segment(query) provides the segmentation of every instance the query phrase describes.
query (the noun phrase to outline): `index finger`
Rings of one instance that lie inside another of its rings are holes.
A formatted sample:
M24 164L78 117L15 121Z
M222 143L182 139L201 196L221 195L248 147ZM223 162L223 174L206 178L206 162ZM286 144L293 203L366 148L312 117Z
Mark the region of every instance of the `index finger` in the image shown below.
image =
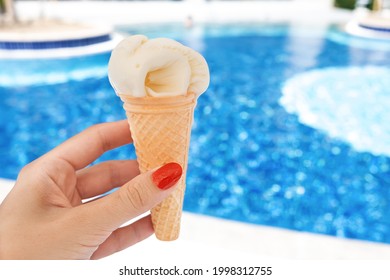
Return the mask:
M129 126L126 120L108 123L104 123L92 126L69 139L51 151L45 156L50 157L56 157L66 161L71 164L74 168L76 170L83 168L91 163L105 152L115 148L132 142Z

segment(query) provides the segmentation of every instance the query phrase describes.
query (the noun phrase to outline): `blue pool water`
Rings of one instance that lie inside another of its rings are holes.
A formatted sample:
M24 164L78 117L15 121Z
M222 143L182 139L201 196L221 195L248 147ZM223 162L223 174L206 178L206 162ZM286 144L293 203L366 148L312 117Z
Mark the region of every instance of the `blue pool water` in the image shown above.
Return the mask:
M240 221L350 238L390 243L390 117L388 111L390 100L390 42L351 37L332 27L324 29L277 25L201 26L190 29L175 25L120 28L127 33L143 33L151 37L166 36L177 39L201 52L208 61L211 73L210 89L198 100L190 150L185 210ZM109 54L80 58L25 61L0 60L0 177L15 179L21 167L91 124L125 118L121 103L109 84L106 71ZM100 160L134 158L132 145L106 153Z

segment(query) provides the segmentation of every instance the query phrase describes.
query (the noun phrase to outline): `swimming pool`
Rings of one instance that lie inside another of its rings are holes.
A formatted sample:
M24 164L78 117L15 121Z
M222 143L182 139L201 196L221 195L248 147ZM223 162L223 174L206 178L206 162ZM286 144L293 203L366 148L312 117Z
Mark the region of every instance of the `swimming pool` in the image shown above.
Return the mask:
M387 125L390 121L387 110L390 99L388 87L390 58L390 43L386 41L361 39L344 34L334 27L321 28L293 26L281 24L265 25L241 25L225 26L196 26L191 29L176 25L131 27L123 27L119 30L129 33L143 33L151 37L168 36L177 39L201 52L207 59L211 73L210 89L198 100L191 143L186 196L184 208L188 211L252 223L344 237L390 243L390 156L388 152L390 133ZM0 60L0 177L15 179L21 167L81 130L95 123L126 118L120 103L109 84L106 71L109 53L68 59L26 60ZM130 145L108 153L99 160L134 157L134 149Z

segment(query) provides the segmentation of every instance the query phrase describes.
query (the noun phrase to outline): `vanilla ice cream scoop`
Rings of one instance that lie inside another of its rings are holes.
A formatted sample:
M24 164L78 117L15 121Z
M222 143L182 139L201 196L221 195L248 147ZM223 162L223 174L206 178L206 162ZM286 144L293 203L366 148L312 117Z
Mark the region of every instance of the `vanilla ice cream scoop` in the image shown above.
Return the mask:
M173 40L165 38L159 38L148 40L147 36L139 35L135 35L127 38L120 42L112 52L108 68L109 80L118 95L126 95L134 97L161 97L185 95L189 93L193 93L198 96L206 90L209 84L209 71L207 63L201 54Z

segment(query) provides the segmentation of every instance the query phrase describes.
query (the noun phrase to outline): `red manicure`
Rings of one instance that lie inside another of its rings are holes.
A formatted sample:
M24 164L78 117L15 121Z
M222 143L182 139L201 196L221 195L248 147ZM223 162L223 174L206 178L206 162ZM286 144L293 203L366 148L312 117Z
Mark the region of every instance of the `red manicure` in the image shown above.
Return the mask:
M157 187L163 190L169 189L175 185L181 177L182 175L182 168L178 163L172 162L166 164L158 169L151 175L152 179L152 180Z

